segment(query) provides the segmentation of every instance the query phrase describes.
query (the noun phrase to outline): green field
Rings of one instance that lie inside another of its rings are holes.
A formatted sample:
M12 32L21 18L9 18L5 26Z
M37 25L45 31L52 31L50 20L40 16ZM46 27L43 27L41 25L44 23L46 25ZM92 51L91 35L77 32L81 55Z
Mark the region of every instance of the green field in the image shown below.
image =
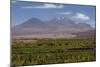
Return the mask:
M96 44L95 39L29 39L31 40L27 39L19 39L12 41L12 46L11 44L12 49L11 52L12 50L11 61L11 65L14 66L30 65L35 65L46 64L50 64L65 63L79 62L83 62L94 61L96 60Z

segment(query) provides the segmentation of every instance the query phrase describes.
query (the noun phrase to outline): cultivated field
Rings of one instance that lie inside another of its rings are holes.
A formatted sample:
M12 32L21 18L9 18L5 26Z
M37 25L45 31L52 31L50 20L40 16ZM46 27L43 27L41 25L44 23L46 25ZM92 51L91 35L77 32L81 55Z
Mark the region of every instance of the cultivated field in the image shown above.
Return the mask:
M17 66L28 65L32 65L47 64L65 63L79 62L83 62L94 61L96 60L96 46L95 39L14 39L16 40L12 40L12 49L11 62L12 66Z

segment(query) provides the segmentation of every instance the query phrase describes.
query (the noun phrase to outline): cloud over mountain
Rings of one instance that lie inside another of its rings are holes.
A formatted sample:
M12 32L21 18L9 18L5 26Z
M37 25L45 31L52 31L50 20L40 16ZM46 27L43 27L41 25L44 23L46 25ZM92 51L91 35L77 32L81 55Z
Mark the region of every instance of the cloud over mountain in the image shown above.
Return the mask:
M90 20L90 17L82 13L76 13L76 15L72 17L76 18L74 19L85 20Z
M68 15L70 16L68 17L73 19L85 21L90 20L90 17L89 16L85 14L80 12L76 12L76 13L65 11L67 12L60 12L56 14L64 15Z

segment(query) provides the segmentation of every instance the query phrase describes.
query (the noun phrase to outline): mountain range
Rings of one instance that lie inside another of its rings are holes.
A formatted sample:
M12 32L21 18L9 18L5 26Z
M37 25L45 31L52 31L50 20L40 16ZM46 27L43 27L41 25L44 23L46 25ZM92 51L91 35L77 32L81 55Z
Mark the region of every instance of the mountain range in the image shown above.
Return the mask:
M12 37L19 38L70 38L77 37L81 37L81 33L83 38L83 36L86 37L87 37L86 33L87 34L91 34L89 35L87 36L89 37L95 36L95 31L89 24L85 23L74 23L76 22L68 18L62 17L57 17L50 20L46 21L41 20L37 18L31 18L21 24L15 26L11 28L11 31ZM91 31L93 32L90 32Z

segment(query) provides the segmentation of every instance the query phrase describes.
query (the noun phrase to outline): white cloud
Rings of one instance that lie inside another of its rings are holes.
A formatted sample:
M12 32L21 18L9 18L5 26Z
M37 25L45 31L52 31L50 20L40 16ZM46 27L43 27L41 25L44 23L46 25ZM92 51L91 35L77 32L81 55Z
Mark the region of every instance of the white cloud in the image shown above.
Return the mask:
M26 6L21 8L25 8L30 9L35 8L63 8L65 6L61 5L49 4L44 4L40 6Z
M11 1L11 3L16 3L18 1Z
M94 28L95 28L96 22L96 21L92 19L92 20L85 22L89 24Z
M82 13L76 13L75 16L72 16L76 19L83 20L90 20L90 17Z
M56 13L58 14L67 15L71 15L73 13L71 12L62 12L60 13Z
M61 12L56 14L66 15L70 15L68 17L75 20L79 20L83 21L90 20L90 17L87 15L79 12L75 13L71 12Z

